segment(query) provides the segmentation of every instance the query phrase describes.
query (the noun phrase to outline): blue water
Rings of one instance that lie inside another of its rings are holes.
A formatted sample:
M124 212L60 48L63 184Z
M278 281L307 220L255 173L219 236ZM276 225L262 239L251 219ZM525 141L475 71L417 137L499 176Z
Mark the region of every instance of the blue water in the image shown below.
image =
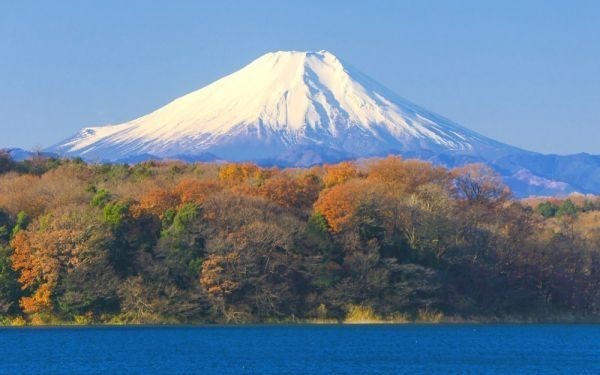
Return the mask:
M117 373L138 374L165 373L246 374L318 374L477 373L600 373L600 325L475 325L315 326L303 326L124 327L106 328L12 328L0 329L0 373L59 373L112 374Z

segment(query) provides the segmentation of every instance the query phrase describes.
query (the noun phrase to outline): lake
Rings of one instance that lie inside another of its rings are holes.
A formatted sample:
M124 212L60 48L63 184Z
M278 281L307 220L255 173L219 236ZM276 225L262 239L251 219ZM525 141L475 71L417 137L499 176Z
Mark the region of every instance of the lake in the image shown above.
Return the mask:
M137 374L160 373L271 374L360 374L433 373L600 373L600 325L304 325L278 326L129 327L69 328L0 328L0 373L87 373L109 374L118 373Z

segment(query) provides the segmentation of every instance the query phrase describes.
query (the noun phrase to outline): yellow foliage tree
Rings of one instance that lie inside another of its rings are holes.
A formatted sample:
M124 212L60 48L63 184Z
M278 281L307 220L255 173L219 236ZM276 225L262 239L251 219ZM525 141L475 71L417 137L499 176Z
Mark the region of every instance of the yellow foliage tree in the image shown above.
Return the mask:
M255 179L260 180L265 178L266 171L251 163L244 163L240 164L236 163L227 164L220 169L218 176L219 180L229 186L234 185L241 183L250 179Z
M333 165L327 165L324 167L325 173L323 180L325 187L332 187L343 183L359 175L357 166L351 162L343 162Z

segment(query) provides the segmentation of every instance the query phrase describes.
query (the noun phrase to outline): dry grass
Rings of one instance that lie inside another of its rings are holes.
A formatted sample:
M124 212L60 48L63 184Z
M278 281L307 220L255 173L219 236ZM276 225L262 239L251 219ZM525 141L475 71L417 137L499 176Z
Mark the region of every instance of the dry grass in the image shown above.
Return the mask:
M441 322L444 318L444 314L440 312L435 310L424 309L420 309L418 312L416 321L418 322L425 323L437 323Z
M348 309L344 323L349 324L359 324L380 323L384 321L381 316L377 315L373 309L369 306L357 305L349 305Z

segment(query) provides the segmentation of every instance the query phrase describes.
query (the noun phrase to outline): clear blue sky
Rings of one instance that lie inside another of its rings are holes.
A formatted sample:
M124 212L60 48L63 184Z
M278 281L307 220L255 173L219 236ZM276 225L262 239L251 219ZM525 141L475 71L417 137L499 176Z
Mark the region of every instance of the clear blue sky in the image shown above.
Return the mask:
M264 53L275 50L328 50L408 99L492 138L524 148L549 153L600 152L600 1L306 1L108 1L20 1L0 0L0 146L50 146L86 126L116 123L135 118L239 68Z

